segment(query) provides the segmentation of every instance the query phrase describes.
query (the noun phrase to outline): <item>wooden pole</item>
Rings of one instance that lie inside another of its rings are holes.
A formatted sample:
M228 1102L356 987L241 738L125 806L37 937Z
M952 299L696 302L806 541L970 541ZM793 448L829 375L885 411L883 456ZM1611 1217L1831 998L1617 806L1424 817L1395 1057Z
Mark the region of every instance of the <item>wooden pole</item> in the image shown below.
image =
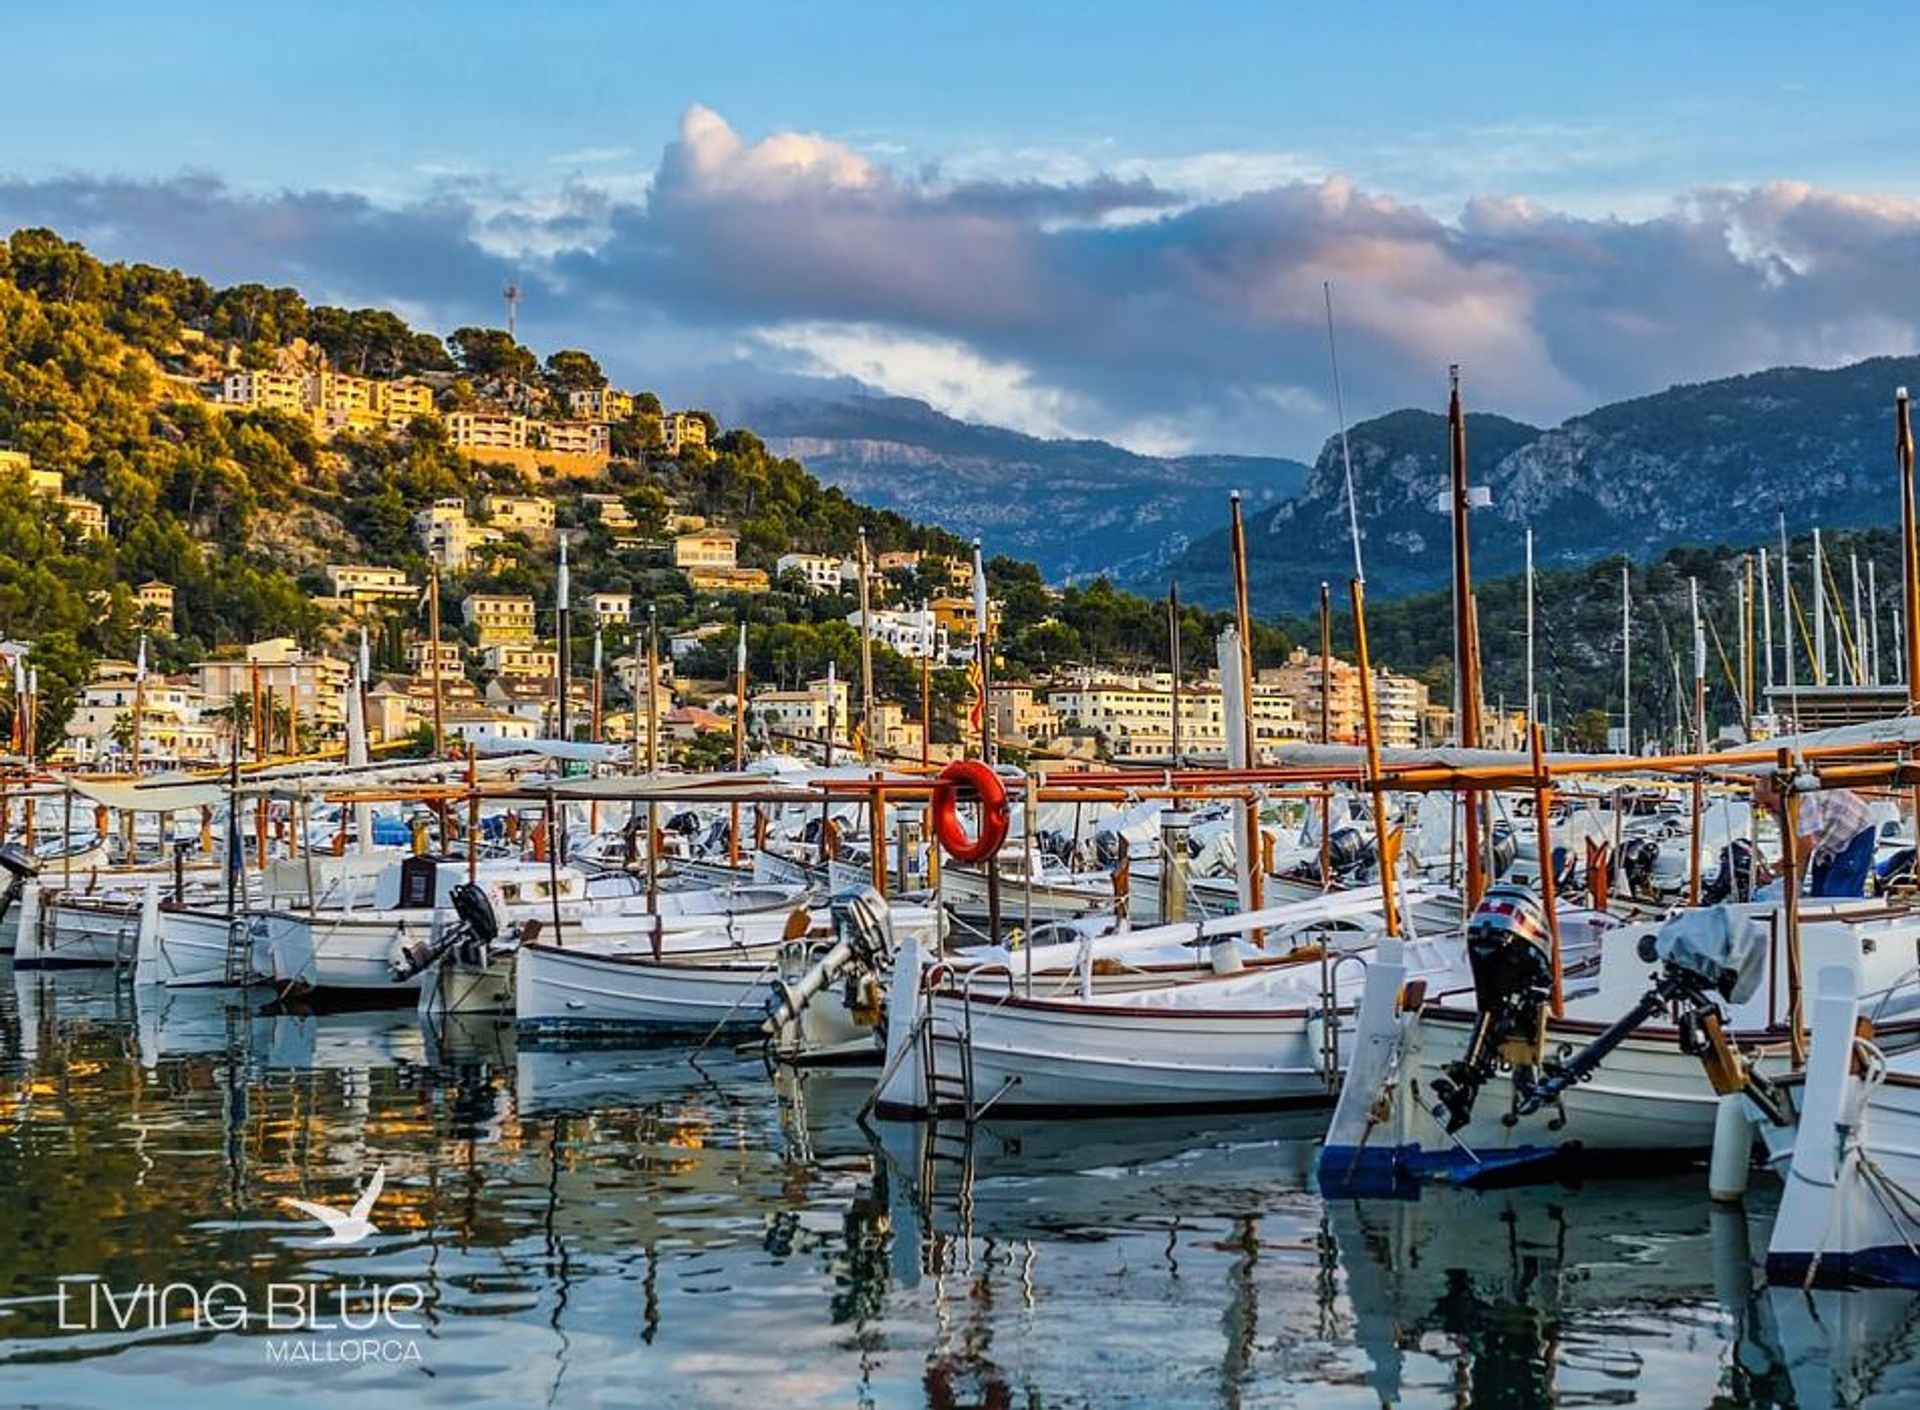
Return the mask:
M1798 854L1797 817L1797 796L1793 789L1793 767L1789 750L1780 749L1777 759L1777 770L1784 879L1786 936L1785 941L1788 989L1788 1014L1792 1060L1795 1070L1805 1065L1807 1050L1803 1021L1803 983L1801 970L1800 919L1801 859Z
M872 636L869 559L867 535L863 527L858 534L858 593L861 622L860 642L861 690L861 758L863 763L872 764L874 755Z
M744 773L746 740L747 676L747 651L746 624L743 619L739 625L735 667L735 705L733 721L733 769L736 774ZM731 805L729 835L729 865L737 868L740 863L740 835L741 817L740 806L737 800Z
M1372 797L1381 880L1384 923L1389 937L1400 934L1395 888L1395 849L1390 840L1385 792L1381 782L1381 759L1364 614L1364 583L1355 577L1350 586L1354 617L1356 655L1359 672L1367 761L1368 786Z
M1170 583L1167 603L1170 677L1170 721L1169 750L1170 764L1179 768L1182 754L1181 721L1181 699L1182 677L1180 615L1177 583Z

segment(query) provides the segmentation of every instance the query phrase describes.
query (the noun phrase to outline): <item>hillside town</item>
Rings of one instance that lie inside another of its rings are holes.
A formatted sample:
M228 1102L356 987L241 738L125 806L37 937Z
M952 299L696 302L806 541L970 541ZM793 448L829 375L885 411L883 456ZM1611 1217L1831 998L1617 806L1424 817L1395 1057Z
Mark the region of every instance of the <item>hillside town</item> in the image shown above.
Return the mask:
M593 642L568 661L569 733L598 742L654 741L665 759L694 760L702 737L730 739L739 713L746 739L823 759L855 742L874 758L942 762L963 754L960 705L858 698L847 678L749 682L743 708L737 679L700 673L699 662L728 656L742 600L782 590L804 598L865 600L841 618L866 641L923 671L964 670L978 657L975 562L965 555L892 548L861 559L862 543L792 543L763 567L742 563L738 529L667 504L657 523L643 526L624 497L603 487L617 447L643 463L675 469L712 458L713 418L600 382L559 392L534 379L497 378L480 395L450 371L383 379L337 372L299 340L279 351L271 368L231 367L239 347L216 348L187 330L167 392L220 412L274 412L301 419L323 443L344 435L440 437L471 464L511 475L523 488L509 493L477 479L469 496L441 496L412 510L409 529L425 573L388 563L327 562L318 641L276 636L234 644L171 672L149 671L143 660L98 659L59 740L37 741L46 763L98 773L146 773L217 765L232 754L237 730L296 754L339 748L360 659L368 735L375 748L545 738L558 734L561 694L556 602L479 584L519 551L557 557L567 535L603 534L616 562L672 572L701 616L651 644L657 674L648 700L647 608L631 589L585 582L572 620ZM1218 763L1227 758L1222 690L1215 670L1176 681L1170 671L1086 660L989 687L996 742L1052 770L1103 761ZM1283 663L1258 671L1250 697L1257 741L1358 742L1362 726L1358 667L1296 648ZM1446 739L1452 716L1422 681L1381 668L1374 676L1382 741L1404 747ZM108 511L21 450L0 450L0 474L21 474L80 536L109 534ZM174 585L152 579L132 586L140 628L158 647L174 632ZM390 634L398 623L406 639L394 669L375 669L365 653L369 633ZM0 643L0 671L24 673L32 642ZM1511 748L1525 727L1521 714L1494 720L1489 742ZM997 638L1002 604L986 597L987 632Z

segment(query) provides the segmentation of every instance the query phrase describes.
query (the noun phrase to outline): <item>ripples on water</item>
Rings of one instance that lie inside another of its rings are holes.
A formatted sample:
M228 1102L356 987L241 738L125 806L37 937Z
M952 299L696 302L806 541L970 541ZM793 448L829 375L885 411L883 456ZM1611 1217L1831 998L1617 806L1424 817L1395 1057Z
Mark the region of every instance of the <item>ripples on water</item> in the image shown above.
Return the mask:
M1127 1404L1609 1406L1913 1404L1920 1395L1920 1315L1911 1294L1768 1291L1749 1270L1763 1246L1772 1197L1762 1179L1746 1213L1709 1210L1702 1177L1325 1205L1311 1191L1317 1116L987 1124L972 1142L888 1123L871 1139L854 1120L871 1076L767 1074L756 1056L711 1052L696 1069L681 1046L619 1051L521 1051L491 1024L429 1043L409 1010L272 1017L212 993L176 992L144 1007L107 975L0 973L0 1401L70 1406L401 1405L1107 1406ZM272 1361L265 1330L63 1330L55 1291L80 1301L89 1285L229 1281L253 1296L268 1284L420 1285L428 1303L414 1361L292 1365ZM321 1228L280 1203L290 1195L344 1208L378 1165L387 1173L369 1241L346 1250L313 1247Z

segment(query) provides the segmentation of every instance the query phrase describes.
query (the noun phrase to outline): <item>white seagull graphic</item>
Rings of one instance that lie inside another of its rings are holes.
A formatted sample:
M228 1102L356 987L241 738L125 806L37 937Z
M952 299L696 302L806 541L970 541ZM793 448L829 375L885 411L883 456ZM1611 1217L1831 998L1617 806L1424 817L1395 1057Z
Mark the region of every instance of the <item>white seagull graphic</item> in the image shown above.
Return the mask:
M329 1235L315 1241L315 1246L338 1246L358 1243L378 1230L367 1217L383 1189L385 1168L382 1164L373 1174L350 1211L343 1212L331 1207L292 1197L283 1197L283 1201L328 1227Z

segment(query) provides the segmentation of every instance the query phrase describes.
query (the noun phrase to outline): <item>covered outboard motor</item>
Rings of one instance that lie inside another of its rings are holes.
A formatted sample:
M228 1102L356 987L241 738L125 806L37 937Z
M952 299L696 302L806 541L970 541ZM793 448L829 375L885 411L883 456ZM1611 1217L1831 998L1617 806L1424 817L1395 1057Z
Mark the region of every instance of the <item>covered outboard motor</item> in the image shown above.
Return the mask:
M452 888L449 898L458 921L433 937L398 944L389 965L395 982L403 982L425 972L447 954L458 949L463 962L478 965L486 963L488 952L501 933L497 917L485 890L473 882L463 882Z
M762 1030L769 1038L797 1019L808 1003L838 977L850 970L876 974L892 959L893 943L890 917L885 900L870 886L837 894L829 903L836 940L803 975L792 981L776 978L766 1001Z
M1530 888L1505 883L1490 888L1472 914L1466 930L1468 960L1474 980L1478 1017L1465 1057L1446 1066L1444 1075L1434 1080L1432 1114L1449 1134L1467 1125L1479 1089L1497 1068L1531 1066L1540 1061L1553 979L1551 941L1543 906Z
M1491 855L1489 859L1490 875L1497 879L1504 876L1511 867L1518 854L1518 842L1511 824L1502 820L1494 822L1491 832Z
M1658 844L1644 837L1634 837L1623 842L1620 849L1620 865L1627 884L1629 895L1636 899L1653 899L1653 879L1659 851Z
M1357 828L1342 827L1334 830L1328 836L1327 849L1328 863L1334 875L1344 880L1356 880L1370 868L1375 860L1374 843Z
M19 844L9 843L0 847L0 877L4 877L4 889L0 889L0 919L4 918L18 901L28 881L39 875L40 867L36 858Z
M1055 858L1064 863L1071 864L1073 860L1074 845L1070 837L1056 829L1042 829L1035 834L1035 842L1041 853Z
M682 810L669 816L661 826L663 831L690 838L698 834L701 826L699 816L691 810Z
M1754 846L1750 840L1739 837L1720 850L1716 870L1701 886L1701 902L1706 905L1751 901L1754 893L1756 874Z
M1094 836L1094 854L1096 869L1106 871L1115 869L1127 847L1126 841L1117 831L1110 829L1101 829Z

